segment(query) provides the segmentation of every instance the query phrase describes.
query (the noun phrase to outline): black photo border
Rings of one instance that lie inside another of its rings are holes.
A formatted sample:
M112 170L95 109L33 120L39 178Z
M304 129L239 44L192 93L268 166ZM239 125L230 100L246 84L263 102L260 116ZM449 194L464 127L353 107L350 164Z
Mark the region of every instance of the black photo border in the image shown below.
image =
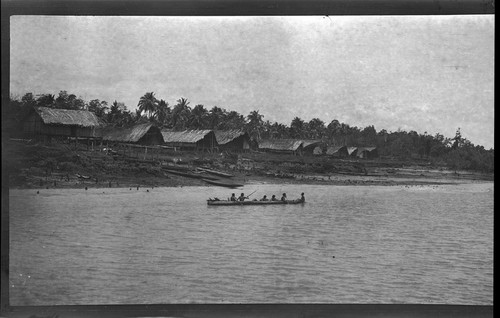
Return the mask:
M10 17L14 15L83 15L110 16L122 15L133 16L231 16L330 15L461 15L482 14L491 15L495 13L495 0L489 0L273 0L124 0L1 0L2 105L9 104L10 58ZM493 317L493 306L447 305L401 304L206 304L98 305L28 306L9 306L9 200L8 171L4 164L4 152L2 151L1 239L1 285L0 308L2 317L145 317L337 317L478 317ZM9 136L2 126L2 148ZM2 116L6 108L2 107Z

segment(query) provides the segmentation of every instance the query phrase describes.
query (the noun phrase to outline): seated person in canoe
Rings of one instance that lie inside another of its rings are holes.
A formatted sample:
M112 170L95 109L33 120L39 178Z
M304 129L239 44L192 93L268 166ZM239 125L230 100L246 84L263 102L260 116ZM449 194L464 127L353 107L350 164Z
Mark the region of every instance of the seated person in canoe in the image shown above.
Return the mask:
M281 201L286 201L287 199L286 193L283 193L282 198L281 196Z
M269 198L268 200L267 195L264 195L262 199L259 200L262 201L269 201Z
M231 197L230 197L229 201L237 201L237 199L235 195L235 193L232 193Z
M275 195L272 195L271 201L278 201Z

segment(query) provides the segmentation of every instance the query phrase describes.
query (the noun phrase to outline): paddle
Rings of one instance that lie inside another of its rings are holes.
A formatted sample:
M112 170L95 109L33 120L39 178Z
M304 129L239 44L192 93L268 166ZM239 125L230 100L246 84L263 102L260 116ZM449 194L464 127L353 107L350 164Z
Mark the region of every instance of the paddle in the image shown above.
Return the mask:
M258 190L253 191L250 195L249 193L248 197L247 195L246 198L249 198L252 194L256 192Z

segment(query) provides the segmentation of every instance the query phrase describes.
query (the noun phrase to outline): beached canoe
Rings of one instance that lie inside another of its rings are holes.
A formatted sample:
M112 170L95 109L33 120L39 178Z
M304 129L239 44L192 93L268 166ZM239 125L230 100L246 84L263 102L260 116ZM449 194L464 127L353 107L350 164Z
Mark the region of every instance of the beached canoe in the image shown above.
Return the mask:
M225 181L219 180L211 180L204 178L202 180L210 184L220 186L232 188L236 188L241 187L245 184L240 184L238 183Z
M205 168L199 167L197 167L198 170L206 172L212 174L222 177L229 178L234 176L234 175L218 171Z
M162 169L165 171L171 174L187 177L192 178L200 179L204 179L205 180L207 178L215 180L217 180L217 178L204 175L187 172L177 171L178 170Z
M301 200L297 198L297 200L275 201L250 201L252 200L246 201L236 201L218 200L220 201L214 200L207 200L207 204L210 205L220 206L239 205L269 205L290 204L301 204L306 203Z

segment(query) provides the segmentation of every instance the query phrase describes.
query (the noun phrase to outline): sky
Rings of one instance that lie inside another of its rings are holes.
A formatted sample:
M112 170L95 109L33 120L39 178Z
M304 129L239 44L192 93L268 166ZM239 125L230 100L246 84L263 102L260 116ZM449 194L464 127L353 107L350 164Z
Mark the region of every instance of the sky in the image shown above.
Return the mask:
M88 101L94 99L124 102L128 109L135 110L140 97L150 91L173 106L180 97L188 98L192 107L200 103L208 109L216 106L246 114L257 109L264 119L289 125L294 116L307 121L317 117L327 124L335 119L358 128L374 125L376 130L395 131L399 129L434 135L439 133L452 138L459 127L463 137L488 149L494 147L494 15L468 16L318 16L224 17L11 16L10 75L10 92L12 97L20 97L26 93L57 95L63 89Z

